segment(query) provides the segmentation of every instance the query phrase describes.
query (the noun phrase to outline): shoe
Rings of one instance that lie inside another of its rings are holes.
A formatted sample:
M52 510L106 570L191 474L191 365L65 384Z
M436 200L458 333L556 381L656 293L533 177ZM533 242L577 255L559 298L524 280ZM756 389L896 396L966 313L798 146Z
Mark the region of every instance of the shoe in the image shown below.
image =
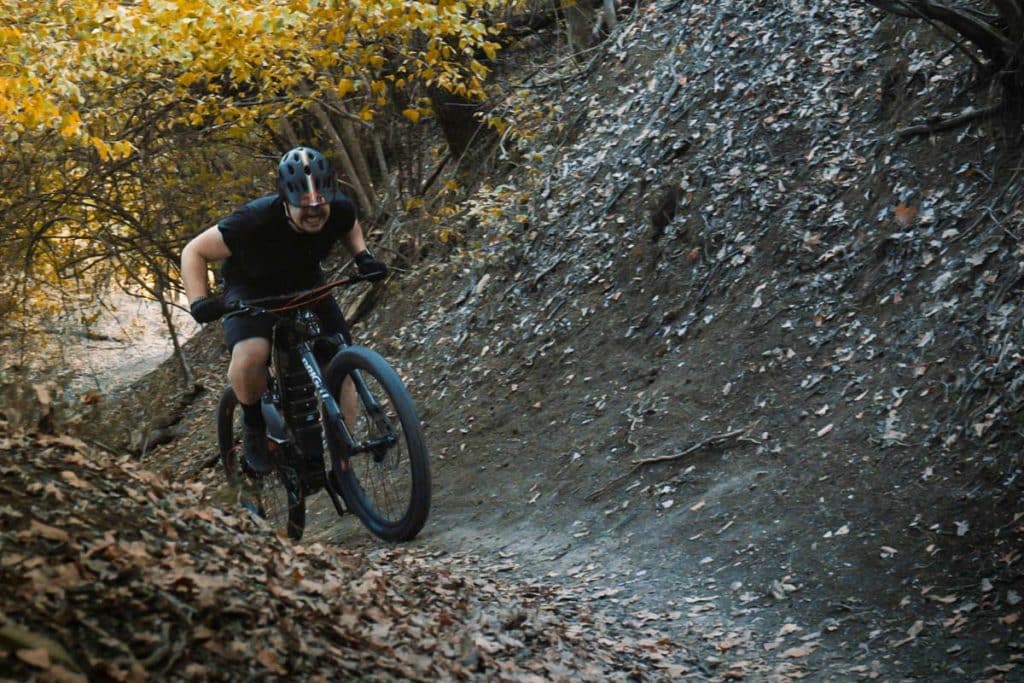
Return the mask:
M262 475L270 473L273 467L267 444L265 427L254 428L247 425L243 425L242 453L245 463L254 473Z

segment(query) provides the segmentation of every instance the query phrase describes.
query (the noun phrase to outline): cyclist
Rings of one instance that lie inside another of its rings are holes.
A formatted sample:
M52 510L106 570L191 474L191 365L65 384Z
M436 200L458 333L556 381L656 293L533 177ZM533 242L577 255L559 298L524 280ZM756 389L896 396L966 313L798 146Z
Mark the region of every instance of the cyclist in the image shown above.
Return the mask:
M267 473L272 467L265 439L265 424L259 400L266 388L273 314L226 314L234 302L285 294L314 287L322 283L321 264L338 241L352 254L360 274L370 280L384 279L388 268L368 249L351 199L336 189L333 165L322 153L308 147L297 147L287 152L278 163L277 193L252 200L191 240L183 249L181 257L182 280L194 319L205 324L225 316L222 325L225 341L231 354L228 377L243 412L243 456L254 472ZM334 297L327 297L318 304L316 312L326 333L342 335L350 344L351 340L347 323ZM222 260L223 295L211 296L208 289L208 265Z

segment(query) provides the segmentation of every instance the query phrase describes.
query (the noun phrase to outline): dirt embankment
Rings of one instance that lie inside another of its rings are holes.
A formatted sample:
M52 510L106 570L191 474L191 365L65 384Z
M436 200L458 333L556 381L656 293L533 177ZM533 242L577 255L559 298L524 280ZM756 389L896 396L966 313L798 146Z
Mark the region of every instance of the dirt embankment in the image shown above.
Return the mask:
M786 3L747 8L666 2L633 14L584 66L544 69L529 83L533 106L554 114L511 160L530 158L532 171L502 163L473 197L463 227L464 245L389 283L387 295L356 334L398 365L419 403L433 456L436 508L415 549L482 556L515 574L576 588L631 629L653 628L671 638L695 679L796 675L835 679L1008 680L1020 671L1022 582L1019 399L1022 341L1019 150L997 125L971 126L933 138L898 135L916 117L947 107L951 91L968 104L964 67L920 27L913 31L860 5ZM147 454L150 466L215 489L211 389L182 413L186 436ZM324 500L308 534L313 541L371 552L376 546L351 518L338 523ZM209 331L192 345L208 388L220 386L224 360Z

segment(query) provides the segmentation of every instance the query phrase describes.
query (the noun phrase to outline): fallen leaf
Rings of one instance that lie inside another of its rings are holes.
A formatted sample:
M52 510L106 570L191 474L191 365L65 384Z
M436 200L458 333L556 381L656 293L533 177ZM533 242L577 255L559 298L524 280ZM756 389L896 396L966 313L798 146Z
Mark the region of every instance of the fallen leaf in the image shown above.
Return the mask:
M76 673L56 663L48 669L47 674L44 680L51 681L54 683L88 683L88 678L84 675Z
M944 604L952 604L958 600L958 596L950 594L952 595L941 596L933 595L929 595L928 599Z
M32 536L40 536L48 540L52 540L60 542L70 542L70 535L63 530L43 523L33 519L28 529L19 533L19 537Z
M102 396L99 392L92 390L94 391L89 391L83 394L80 400L83 405L93 405L98 403L102 400Z
M894 214L897 221L901 226L905 228L910 226L915 220L917 213L917 208L905 205L901 203L895 207Z
M256 656L257 661L269 670L279 675L283 675L287 674L287 670L282 667L278 661L277 656L273 651L266 649L260 649Z
M36 436L36 441L43 446L59 445L77 450L81 452L87 452L89 449L88 445L82 440L66 435L56 435L41 434Z
M11 621L0 624L0 642L5 644L11 649L21 646L20 651L33 651L42 649L46 652L47 656L71 667L77 670L78 668L63 646L51 639L24 628Z
M31 649L21 649L16 651L17 658L30 665L42 669L49 669L51 666L51 660L48 651L43 647Z
M70 485L76 488L83 489L90 489L94 487L91 484L81 479L73 472L69 470L60 472L60 477Z
M734 648L747 642L747 639L742 637L733 637L716 644L716 649L720 652L725 652Z

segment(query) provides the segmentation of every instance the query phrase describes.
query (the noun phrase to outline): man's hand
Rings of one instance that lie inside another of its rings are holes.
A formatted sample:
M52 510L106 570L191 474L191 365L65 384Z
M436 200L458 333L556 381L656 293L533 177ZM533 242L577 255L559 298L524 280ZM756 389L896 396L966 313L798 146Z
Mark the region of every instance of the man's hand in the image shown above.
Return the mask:
M387 274L387 266L374 255L369 249L365 249L354 257L359 275L365 279L371 281L378 281L384 279Z
M231 310L222 298L213 296L199 297L190 303L190 311L194 319L201 324L213 322L220 318Z

